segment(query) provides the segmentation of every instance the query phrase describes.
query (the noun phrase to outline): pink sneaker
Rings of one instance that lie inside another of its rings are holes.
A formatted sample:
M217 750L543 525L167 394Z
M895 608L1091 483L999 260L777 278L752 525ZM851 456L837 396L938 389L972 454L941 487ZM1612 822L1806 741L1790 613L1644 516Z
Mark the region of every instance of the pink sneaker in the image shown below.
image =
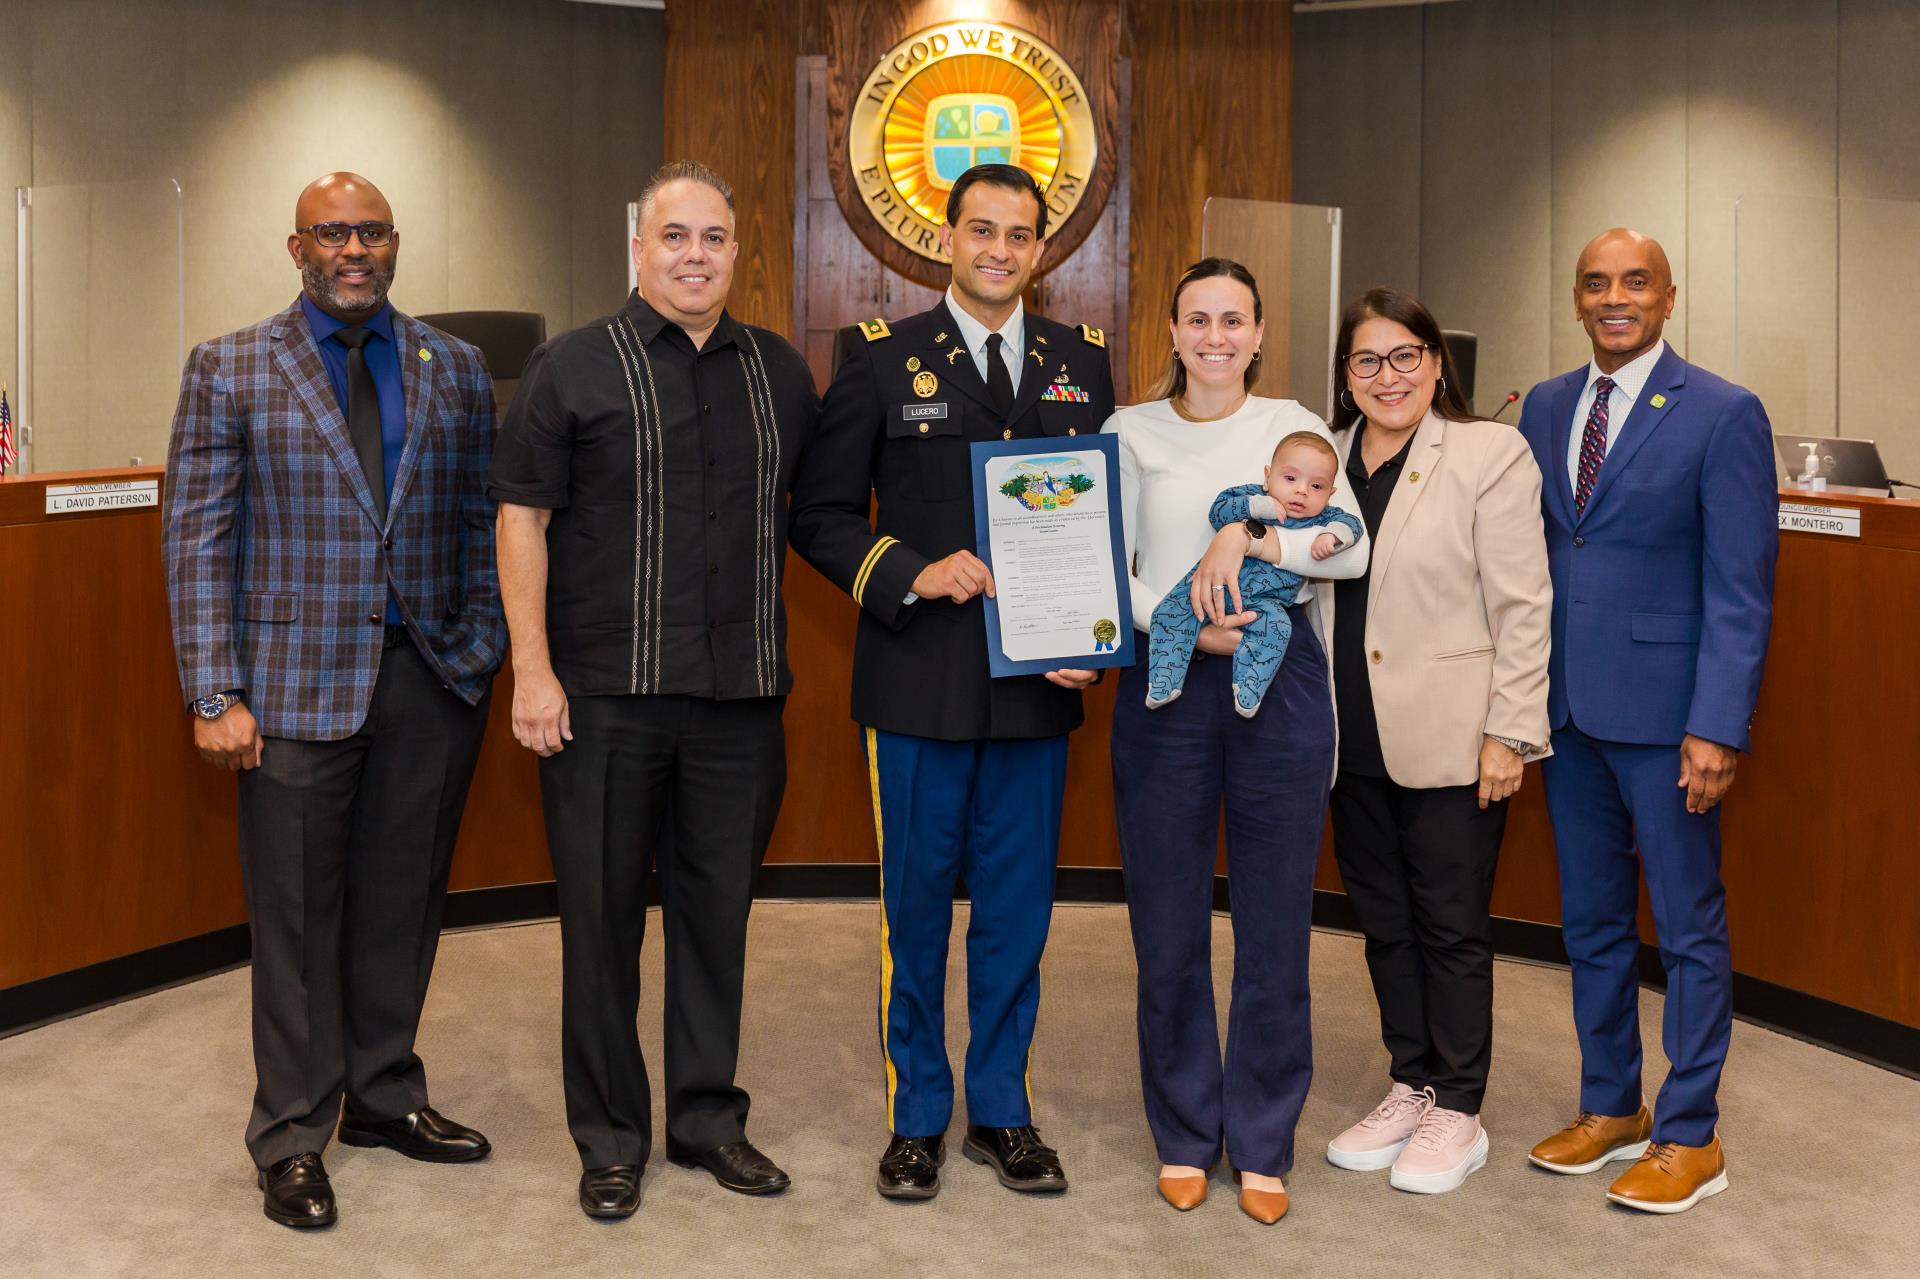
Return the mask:
M1410 1141L1392 1165L1390 1184L1397 1189L1417 1193L1434 1194L1452 1191L1486 1163L1489 1146L1488 1137L1477 1116L1435 1106L1426 1109Z
M1327 1147L1327 1158L1334 1166L1357 1171L1374 1171L1392 1166L1419 1126L1421 1118L1435 1102L1431 1089L1414 1090L1402 1083L1396 1082L1389 1093L1366 1117L1337 1136Z

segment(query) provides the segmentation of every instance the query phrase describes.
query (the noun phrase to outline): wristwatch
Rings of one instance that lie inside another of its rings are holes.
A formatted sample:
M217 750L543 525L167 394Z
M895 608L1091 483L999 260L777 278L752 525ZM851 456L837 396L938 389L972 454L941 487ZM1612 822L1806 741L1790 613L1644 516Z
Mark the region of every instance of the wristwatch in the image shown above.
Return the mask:
M243 697L242 690L230 690L197 699L190 704L194 714L202 719L211 721L217 719L232 707L241 704Z
M1539 752L1540 748L1534 745L1516 739L1489 733L1488 738L1505 746L1523 759L1529 758Z
M1252 518L1248 518L1242 523L1253 540L1258 541L1266 536L1268 525L1262 521Z

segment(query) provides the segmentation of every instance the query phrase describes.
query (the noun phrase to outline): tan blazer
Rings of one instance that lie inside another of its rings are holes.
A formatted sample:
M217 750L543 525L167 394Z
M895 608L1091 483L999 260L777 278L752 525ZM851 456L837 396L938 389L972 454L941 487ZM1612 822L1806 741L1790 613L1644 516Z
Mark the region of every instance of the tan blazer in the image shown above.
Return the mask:
M1429 413L1419 426L1373 543L1365 638L1373 700L1386 768L1394 782L1419 789L1476 783L1483 733L1545 746L1549 735L1547 708L1551 591L1541 509L1542 475L1518 430L1488 421L1449 422ZM1313 602L1312 621L1329 653L1334 642L1334 590L1321 589ZM1343 467L1355 432L1338 435Z

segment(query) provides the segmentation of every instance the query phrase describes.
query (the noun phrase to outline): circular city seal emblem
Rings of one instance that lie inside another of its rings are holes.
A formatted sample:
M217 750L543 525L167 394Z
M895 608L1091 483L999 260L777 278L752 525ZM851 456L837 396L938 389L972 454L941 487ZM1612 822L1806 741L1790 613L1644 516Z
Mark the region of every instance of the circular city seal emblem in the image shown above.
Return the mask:
M1086 193L1097 155L1093 110L1077 74L1052 47L1021 28L994 21L956 21L929 27L907 37L886 54L866 78L850 116L849 158L857 191L867 212L898 242L929 261L947 261L937 237L953 182L969 168L981 163L1013 163L1033 175L1047 202L1049 230L1065 223Z
M1096 642L1095 652L1112 651L1118 636L1117 625L1110 619L1100 619L1093 624L1093 635Z

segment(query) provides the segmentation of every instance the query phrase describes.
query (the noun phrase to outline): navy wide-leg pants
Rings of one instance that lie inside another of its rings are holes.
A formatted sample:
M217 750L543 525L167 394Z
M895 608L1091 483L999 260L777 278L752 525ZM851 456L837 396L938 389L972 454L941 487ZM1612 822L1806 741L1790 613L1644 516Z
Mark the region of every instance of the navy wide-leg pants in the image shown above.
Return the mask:
M954 889L963 877L972 903L967 937L969 1037L964 1078L969 1122L990 1127L1022 1127L1033 1122L1029 1060L1040 996L1039 966L1051 919L1068 738L951 742L883 731L864 728L882 878L881 965L878 1022L886 1073L888 1125L897 1136L935 1136L947 1131L955 1089L945 1042L944 994Z
M1138 1029L1145 1110L1162 1162L1208 1168L1224 1153L1238 1170L1278 1177L1292 1168L1294 1133L1312 1074L1308 965L1313 877L1333 767L1334 723L1324 652L1301 607L1294 607L1292 642L1257 715L1244 719L1233 707L1230 660L1211 656L1192 663L1183 697L1151 712L1144 705L1146 670L1137 665L1123 673L1112 726L1112 760L1119 836L1138 971ZM1216 845L1223 798L1235 958L1224 1068L1214 1005L1210 941Z

